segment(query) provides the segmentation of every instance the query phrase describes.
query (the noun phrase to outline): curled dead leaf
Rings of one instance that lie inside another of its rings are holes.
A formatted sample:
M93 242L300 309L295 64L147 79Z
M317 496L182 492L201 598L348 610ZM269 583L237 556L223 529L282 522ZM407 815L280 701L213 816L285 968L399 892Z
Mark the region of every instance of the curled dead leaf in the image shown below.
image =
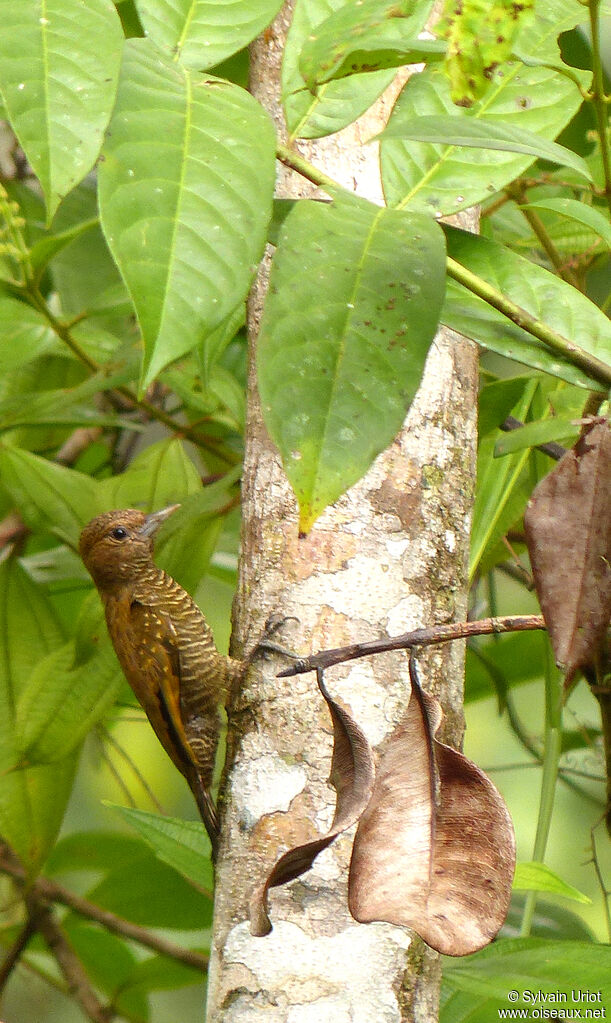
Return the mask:
M251 933L256 936L264 936L272 930L268 909L268 890L289 882L309 869L317 855L331 844L337 836L355 823L368 803L373 788L374 768L373 753L365 736L350 714L330 697L325 685L322 669L317 670L318 685L331 713L334 738L330 780L336 790L336 808L332 825L328 833L320 838L288 850L276 863L263 884L258 887L250 901L250 919Z
M524 517L526 537L538 596L558 666L563 667L568 683L579 668L594 664L608 627L611 614L611 435L608 422L599 420L585 428L575 447L564 455L554 468L535 488Z
M439 702L421 690L412 657L409 664L413 690L406 715L382 748L372 797L359 822L352 853L349 883L349 908L358 922L384 921L414 929L431 947L447 955L464 956L481 948L494 938L507 915L515 862L515 841L512 823L501 796L485 774L465 756L433 738L442 717Z

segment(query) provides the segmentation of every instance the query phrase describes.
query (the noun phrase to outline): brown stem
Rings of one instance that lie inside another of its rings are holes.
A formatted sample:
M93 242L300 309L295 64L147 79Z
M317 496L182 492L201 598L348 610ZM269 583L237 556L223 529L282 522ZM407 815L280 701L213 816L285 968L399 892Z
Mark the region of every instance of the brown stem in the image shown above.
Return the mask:
M0 994L2 993L11 974L18 963L29 942L30 938L34 935L37 929L37 917L30 915L13 943L8 950L0 966Z
M32 884L32 890L42 899L64 905L80 915L101 925L109 931L127 939L132 940L159 953L200 971L206 974L208 967L208 956L190 949L186 949L131 922L126 920L112 912L104 909L47 878L41 877ZM25 879L25 872L5 846L0 846L0 869L22 883Z
M53 955L67 984L70 995L80 1006L86 1016L94 1023L108 1023L115 1015L112 1009L101 1004L91 985L87 974L61 926L56 919L52 909L36 892L34 887L30 887L25 897L30 915Z
M306 658L297 659L294 664L279 673L277 677L288 677L319 669L325 669L335 664L386 651L432 645L473 636L542 629L546 628L543 616L537 615L495 617L467 622L451 623L415 630L393 638L385 638L323 651Z

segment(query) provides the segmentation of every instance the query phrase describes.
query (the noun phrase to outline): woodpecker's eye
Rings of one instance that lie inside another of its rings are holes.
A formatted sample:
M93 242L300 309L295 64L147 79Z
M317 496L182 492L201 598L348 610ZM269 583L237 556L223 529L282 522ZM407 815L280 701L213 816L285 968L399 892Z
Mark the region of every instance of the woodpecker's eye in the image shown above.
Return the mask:
M128 535L127 530L120 526L113 529L110 534L113 538L117 540L121 540L125 539Z

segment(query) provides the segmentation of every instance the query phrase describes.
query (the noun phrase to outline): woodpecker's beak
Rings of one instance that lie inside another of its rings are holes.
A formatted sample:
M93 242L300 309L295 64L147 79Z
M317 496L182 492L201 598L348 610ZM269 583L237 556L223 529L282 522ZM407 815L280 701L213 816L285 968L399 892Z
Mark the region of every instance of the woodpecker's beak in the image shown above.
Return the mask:
M141 536L147 537L154 536L161 524L180 507L180 504L174 504L154 513L147 515L144 523L138 531Z

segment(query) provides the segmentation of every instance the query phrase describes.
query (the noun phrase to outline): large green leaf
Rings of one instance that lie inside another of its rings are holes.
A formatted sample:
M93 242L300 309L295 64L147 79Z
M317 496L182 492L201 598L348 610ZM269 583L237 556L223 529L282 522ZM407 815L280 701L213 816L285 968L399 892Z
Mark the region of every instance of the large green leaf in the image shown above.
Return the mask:
M147 39L127 40L118 96L99 174L100 213L104 233L134 302L143 336L145 349L142 383L145 387L164 366L197 345L228 316L245 295L263 248L270 214L275 173L275 140L270 118L249 94L233 84L194 73L162 56Z
M115 97L123 37L119 18L112 0L30 0L26 2L0 0L0 87L10 122L42 187L46 201L48 224L62 199L89 171L97 158Z
M194 821L186 821L154 814L128 807L114 806L134 829L138 832L160 860L168 864L198 886L212 892L214 885L210 840L202 823Z
M145 926L203 930L211 925L212 915L212 901L210 897L199 892L176 871L161 861L148 850L139 857L110 871L87 895L91 901L134 922Z
M282 0L173 0L136 0L136 6L146 34L159 46L178 59L184 66L198 70L213 67L247 45L271 22L281 5Z
M301 529L307 530L318 515L365 472L375 456L388 444L399 429L418 386L429 346L435 333L444 285L444 252L439 229L429 218L363 204L324 204L300 202L288 216L280 232L258 344L258 376L264 417L271 436L281 451L284 466L299 501Z
M523 939L501 939L482 951L463 959L446 961L444 969L444 995L440 1023L484 1023L500 1018L498 1010L505 1010L509 1019L512 1009L525 1011L532 1019L536 993L540 993L538 1012L563 1011L600 1007L607 991L611 965L611 946L575 941L551 941L535 938ZM591 1003L585 997L581 1006L573 1001L573 991L592 994Z
M134 984L134 975L137 964L136 958L130 947L123 939L100 927L79 920L71 919L66 928L68 938L81 963L96 986L109 995L115 1008L121 1006L127 1019L132 1018L143 1021L149 1019L149 1008L146 994Z
M457 137L464 123L470 124L480 118L504 131L525 131L547 140L554 139L571 118L582 102L582 96L574 83L545 67L526 68L514 61L504 66L483 100L467 111L452 104L449 83L443 71L430 68L411 77L400 94L388 124L388 132L393 133L396 124L432 117L452 118ZM388 138L381 142L381 162L384 193L389 205L407 207L437 216L451 214L480 202L523 173L535 156L489 149L484 158L477 149L438 142L402 141Z
M57 340L44 317L30 306L0 291L0 322L2 326L2 343L0 347L0 372L4 378L6 373L16 369L57 346Z
M26 684L28 676L40 658L50 653L63 642L62 631L51 607L40 588L33 583L16 559L11 558L0 564L0 833L11 845L29 868L34 869L42 862L56 837L70 792L76 764L76 757L71 757L52 767L40 767L27 770L14 770L17 757L15 726L17 701Z
M576 289L545 269L518 255L498 243L446 226L445 230L450 256L498 290L502 294L575 345L605 363L611 363L611 323L600 309ZM505 356L583 387L601 389L601 384L567 359L553 351L461 285L453 281L448 286L445 305L441 316L442 322L474 339L481 345Z
M591 182L593 178L585 161L570 150L520 127L509 124L496 122L484 117L452 116L401 116L400 112L396 112L387 128L381 133L380 138L408 139L444 146L469 147L527 154L534 158L540 158L569 167Z
M334 12L346 6L347 0L297 0L287 38L283 56L282 73L282 93L286 122L291 137L316 138L331 134L350 124L372 104L394 78L394 70L385 70L351 76L350 80L336 80L323 85L318 89L315 96L310 92L299 69L299 60L302 49L316 27L323 22Z
M28 451L0 444L0 475L1 485L18 507L25 522L32 529L50 531L75 548L82 526L99 511L98 485L91 477L47 460Z
M427 21L432 5L431 0L363 0L358 4L344 4L321 22L309 36L302 49L299 64L300 71L308 88L314 92L319 85L333 79L363 71L367 72L414 63L431 55L443 56L446 45L435 40L418 39Z
M112 706L122 684L122 674L104 624L101 608L92 638L90 655L80 662L75 655L75 645L71 642L41 659L29 678L17 708L16 721L16 737L19 759L27 764L53 762L65 756L79 746L93 726Z
M522 208L548 211L559 214L579 224L591 229L603 239L608 247L611 248L611 225L608 219L597 209L574 199L559 196L546 199L541 199L527 203Z
M181 441L175 437L149 445L136 457L124 473L107 479L100 484L101 500L108 509L126 507L137 507L148 513L179 502L184 498L201 490L201 480L193 462L189 457Z

